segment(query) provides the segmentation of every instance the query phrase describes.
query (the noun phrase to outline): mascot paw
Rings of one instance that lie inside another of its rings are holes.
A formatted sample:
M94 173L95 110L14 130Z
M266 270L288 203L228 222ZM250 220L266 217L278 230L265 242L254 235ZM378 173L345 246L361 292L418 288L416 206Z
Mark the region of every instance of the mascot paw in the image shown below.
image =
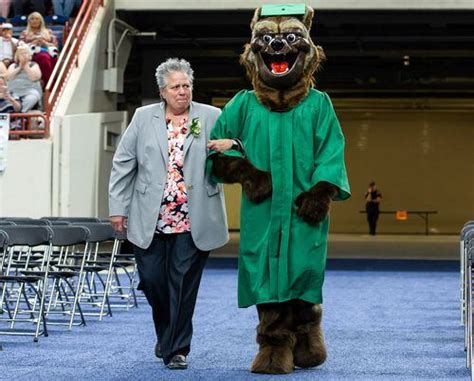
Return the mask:
M270 173L254 169L250 175L243 180L242 185L243 190L250 201L254 203L259 203L270 197L272 193L272 181Z
M296 199L295 204L297 207L297 215L301 218L306 222L310 224L314 225L322 221L326 216L329 210L329 202L315 199L314 195L309 191L300 194Z
M292 348L287 346L286 347L274 346L267 346L260 349L259 353L256 356L251 366L251 373L276 374L288 374L294 371L294 366Z
M295 200L295 204L297 207L297 215L309 224L315 225L322 221L328 213L331 200L337 192L337 188L331 184L326 182L319 182L309 190L300 194Z

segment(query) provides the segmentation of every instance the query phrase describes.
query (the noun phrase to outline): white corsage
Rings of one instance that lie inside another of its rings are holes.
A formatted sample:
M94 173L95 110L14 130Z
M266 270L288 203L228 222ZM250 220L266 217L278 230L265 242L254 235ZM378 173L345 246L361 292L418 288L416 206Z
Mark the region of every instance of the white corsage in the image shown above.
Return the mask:
M197 137L201 134L202 127L199 118L193 118L189 126L189 133Z

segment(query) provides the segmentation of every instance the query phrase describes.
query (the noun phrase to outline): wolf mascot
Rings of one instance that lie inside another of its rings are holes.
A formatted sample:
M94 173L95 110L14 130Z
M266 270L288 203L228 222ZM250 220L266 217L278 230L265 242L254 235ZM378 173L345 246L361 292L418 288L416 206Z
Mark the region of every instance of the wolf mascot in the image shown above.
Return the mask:
M259 351L251 366L251 372L276 374L292 372L295 366L307 368L322 364L327 357L321 328L322 310L322 289L326 259L326 248L329 220L328 213L331 200L343 200L351 196L344 163L344 138L328 95L313 89L313 75L324 57L322 49L313 44L309 32L314 10L303 5L277 5L258 8L251 22L252 37L240 59L252 82L254 91L240 91L225 107L211 134L211 139L235 138L240 140L243 150L230 150L223 153L211 152L208 160L209 170L216 181L241 184L243 191L241 210L241 225L238 288L238 307L257 306L259 321L257 336Z

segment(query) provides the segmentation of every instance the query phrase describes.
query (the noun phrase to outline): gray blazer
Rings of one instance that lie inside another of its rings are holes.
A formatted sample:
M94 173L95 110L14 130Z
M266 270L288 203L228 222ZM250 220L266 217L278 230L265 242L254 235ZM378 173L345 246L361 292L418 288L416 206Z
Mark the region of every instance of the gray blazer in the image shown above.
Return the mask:
M137 108L130 124L124 133L114 156L109 186L109 216L128 216L127 238L138 247L145 249L150 246L155 230L167 178L168 150L168 139L166 126L164 104L160 103ZM191 225L191 234L197 248L203 251L213 250L224 245L229 240L222 185L211 182L205 172L205 164L208 151L206 146L212 128L221 112L218 108L198 103L192 102L188 120L198 117L202 126L201 134L197 136L190 134L186 137L184 145L184 178L188 193L189 216Z

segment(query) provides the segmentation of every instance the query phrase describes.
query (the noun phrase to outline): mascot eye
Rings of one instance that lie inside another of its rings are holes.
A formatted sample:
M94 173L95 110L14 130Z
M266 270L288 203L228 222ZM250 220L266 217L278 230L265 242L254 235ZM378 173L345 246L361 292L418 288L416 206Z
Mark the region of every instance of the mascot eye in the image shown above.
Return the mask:
M268 44L273 40L272 36L271 36L267 34L268 35L264 35L262 38L263 42L266 42L264 43Z
M293 34L289 34L286 36L286 40L290 43L291 43L295 42L297 38L295 34L291 33Z

